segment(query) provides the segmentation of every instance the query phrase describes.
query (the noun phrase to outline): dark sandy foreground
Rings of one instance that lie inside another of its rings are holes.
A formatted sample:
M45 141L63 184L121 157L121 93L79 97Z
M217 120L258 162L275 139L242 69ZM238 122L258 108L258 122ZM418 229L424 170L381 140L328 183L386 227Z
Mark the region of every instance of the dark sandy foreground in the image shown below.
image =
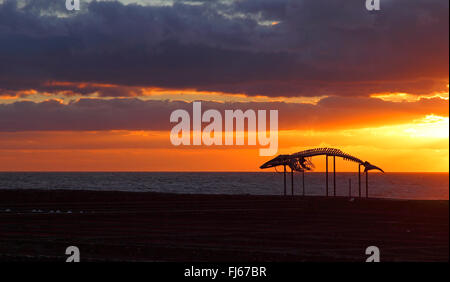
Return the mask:
M374 244L381 249L381 261L449 261L449 201L412 201L365 199L351 201L347 198L252 196L177 195L145 193L57 191L16 191L0 190L0 260L5 261L41 260L46 261L65 261L65 248L71 245L79 246L82 261L228 261L366 261L365 248Z

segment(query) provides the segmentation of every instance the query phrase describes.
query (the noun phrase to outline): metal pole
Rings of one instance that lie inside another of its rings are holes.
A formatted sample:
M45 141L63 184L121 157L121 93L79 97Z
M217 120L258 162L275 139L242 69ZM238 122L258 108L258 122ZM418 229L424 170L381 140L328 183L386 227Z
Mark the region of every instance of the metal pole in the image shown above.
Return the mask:
M286 197L286 165L284 165L284 194Z
M359 164L358 167L358 176L359 184L358 182L359 186L359 195L360 199L362 195L361 194L361 164Z
M334 197L336 197L336 165L335 156L333 156L333 176L334 192Z
M366 198L370 197L369 196L368 187L368 171L366 171Z
M303 169L302 172L302 182L303 192L303 196L305 196L305 173Z
M291 167L291 193L293 197L294 195L294 171Z
M352 194L351 187L351 178L349 178L349 197L350 199Z
M328 155L326 155L326 194L327 198L329 194L328 189L329 191L328 186Z

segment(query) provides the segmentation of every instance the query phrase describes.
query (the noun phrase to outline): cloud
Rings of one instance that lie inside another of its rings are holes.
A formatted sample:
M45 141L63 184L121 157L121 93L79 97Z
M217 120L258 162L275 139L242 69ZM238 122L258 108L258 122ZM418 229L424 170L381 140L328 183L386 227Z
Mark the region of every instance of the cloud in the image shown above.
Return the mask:
M126 87L192 88L198 90L273 96L364 96L381 92L404 92L420 94L447 90L448 79L449 17L448 13L449 3L445 0L408 0L384 1L381 13L373 13L366 11L362 0L340 1L308 0L175 1L170 5L149 5L125 4L115 1L95 1L84 3L82 11L69 14L64 8L64 1L54 0L5 0L0 5L0 93L32 89L39 91L59 91L58 87L48 85L53 81L66 81L76 83L111 84ZM65 85L64 91L86 94L87 90ZM118 92L106 91L101 96L118 96ZM136 96L136 92L122 91L119 95ZM274 21L280 24L274 25L267 24Z
M9 104L0 104L0 132L21 131L77 131L140 130L163 131L170 130L174 125L169 122L170 113L178 109L184 109L192 114L192 103L177 101L145 101L134 98L125 99L84 99L66 104L53 100L38 103L30 102L17 102ZM395 124L407 123L431 114L448 117L448 101L438 98L424 99L414 102L391 102L373 98L362 98L331 97L322 99L317 105L295 103L273 102L253 102L223 103L206 101L202 102L202 112L211 109L218 109L223 115L225 110L279 110L279 128L283 130L297 129L302 130L328 130L362 128Z

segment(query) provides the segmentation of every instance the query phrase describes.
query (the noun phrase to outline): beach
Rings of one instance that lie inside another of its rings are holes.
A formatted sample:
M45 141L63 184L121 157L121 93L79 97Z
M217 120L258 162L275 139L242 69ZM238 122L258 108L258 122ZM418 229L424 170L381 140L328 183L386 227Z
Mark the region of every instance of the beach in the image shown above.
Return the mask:
M368 256L364 252L368 246L376 246L380 249L381 261L449 261L449 200L409 200L319 197L248 195L195 195L105 191L80 191L0 190L0 261L66 261L65 249L69 246L78 246L82 261L168 261L191 262L295 262L322 261L364 262Z

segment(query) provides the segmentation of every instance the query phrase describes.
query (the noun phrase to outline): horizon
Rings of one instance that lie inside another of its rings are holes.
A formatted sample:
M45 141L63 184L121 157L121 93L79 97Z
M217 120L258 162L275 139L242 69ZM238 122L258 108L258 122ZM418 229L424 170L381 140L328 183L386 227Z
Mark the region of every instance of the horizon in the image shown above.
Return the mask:
M56 171L41 171L37 170L35 171L0 171L0 173L283 173L280 171L266 171L268 170L262 171L263 170L257 171L205 171L207 170L201 171L162 171L164 170L158 171L157 170L151 171L100 171L102 170L96 171L92 170L90 171L66 171L62 170ZM384 174L388 173L393 174L406 174L410 173L412 174L416 173L431 174L448 174L450 171L387 171L384 173L378 171L374 171L370 174L376 173L374 174ZM336 174L345 173L349 174L352 173L357 173L357 171L336 171ZM327 171L308 171L304 173L324 173ZM330 170L328 174L333 174ZM296 174L299 172L295 172Z

